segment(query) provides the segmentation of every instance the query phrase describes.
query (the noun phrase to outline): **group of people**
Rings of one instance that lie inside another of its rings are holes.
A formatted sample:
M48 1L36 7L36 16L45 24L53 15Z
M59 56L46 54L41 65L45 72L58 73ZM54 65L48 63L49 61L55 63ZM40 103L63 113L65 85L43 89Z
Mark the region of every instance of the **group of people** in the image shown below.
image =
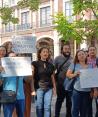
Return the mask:
M96 104L96 113L95 117L98 117L98 88L81 88L80 81L80 70L83 69L87 69L91 68L92 69L98 66L97 51L96 47L92 46L91 45L88 49L88 53L87 53L83 50L77 50L74 60L71 56L71 50L70 45L66 44L64 44L61 49L61 54L51 61L50 51L48 47L43 47L38 50L37 56L37 60L32 62L31 64L32 68L32 76L24 77L26 76L21 76L18 81L18 85L17 98L15 102L11 103L3 104L3 107L4 117L30 117L31 101L31 96L35 96L36 109L36 113L37 117L51 117L51 109L52 95L56 96L57 95L55 106L55 117L60 117L60 113L63 101L66 99L66 110L65 108L66 117L93 117L93 113L92 102L93 98L95 98ZM15 91L16 86L17 76L10 77L4 78L3 79L1 75L0 80L0 92L3 90L11 90ZM8 52L5 44L4 46L0 46L0 58L5 57L16 57L17 55L18 54L14 53L10 48ZM70 79L75 78L74 88L70 91L66 89L64 83L66 78ZM1 64L0 69L1 73L4 69ZM21 54L19 55L17 56L21 56ZM16 108L16 113L15 111Z
M96 104L96 112L95 117L98 117L98 88L81 88L80 81L80 77L79 77L81 73L80 70L83 69L92 69L98 67L98 60L96 54L97 54L97 50L96 47L92 46L91 45L88 49L88 52L83 50L79 50L77 51L74 59L72 59L71 54L71 49L69 45L64 45L62 48L61 55L55 58L54 63L55 67L59 73L57 79L57 98L55 108L55 117L60 117L60 112L62 104L65 98L66 98L66 117L93 117L93 112L92 103L93 99L95 100ZM75 78L73 88L71 91L66 89L67 82L66 78L73 79ZM65 63L63 62L66 61ZM59 69L60 67L60 71Z

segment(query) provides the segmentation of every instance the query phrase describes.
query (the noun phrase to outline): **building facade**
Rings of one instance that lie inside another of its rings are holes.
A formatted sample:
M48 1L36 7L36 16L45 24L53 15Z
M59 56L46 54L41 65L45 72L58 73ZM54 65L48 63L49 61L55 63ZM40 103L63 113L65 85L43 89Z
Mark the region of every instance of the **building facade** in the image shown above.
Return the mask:
M71 5L70 0L41 0L38 11L33 12L28 9L29 8L19 9L17 6L17 2L20 0L1 0L0 3L1 7L5 5L6 4L10 6L8 7L12 7L14 12L13 13L14 16L19 18L19 23L15 25L11 23L5 26L6 25L2 25L2 21L0 19L0 33L1 31L0 38L0 43L2 44L8 41L11 41L12 37L15 36L19 35L24 36L36 36L36 47L38 48L42 46L49 46L51 50L52 54L54 58L60 53L60 49L61 43L58 34L56 30L54 30L53 17L52 17L55 13L62 12L68 16L71 16L72 14L72 3ZM74 53L76 46L77 45L73 42L71 42L72 53Z

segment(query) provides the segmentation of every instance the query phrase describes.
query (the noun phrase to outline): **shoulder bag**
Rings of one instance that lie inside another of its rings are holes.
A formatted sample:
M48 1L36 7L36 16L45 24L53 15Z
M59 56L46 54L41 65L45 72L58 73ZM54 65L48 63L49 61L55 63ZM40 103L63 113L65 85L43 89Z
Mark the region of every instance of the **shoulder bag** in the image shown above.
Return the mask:
M66 77L64 81L64 86L65 90L69 91L73 91L74 86L76 79L76 77L71 79ZM74 64L73 74L75 72L75 68L76 64Z
M4 104L7 103L14 103L16 100L17 93L18 87L19 76L18 78L17 76L16 81L16 91L8 90L3 90L0 94L0 103Z

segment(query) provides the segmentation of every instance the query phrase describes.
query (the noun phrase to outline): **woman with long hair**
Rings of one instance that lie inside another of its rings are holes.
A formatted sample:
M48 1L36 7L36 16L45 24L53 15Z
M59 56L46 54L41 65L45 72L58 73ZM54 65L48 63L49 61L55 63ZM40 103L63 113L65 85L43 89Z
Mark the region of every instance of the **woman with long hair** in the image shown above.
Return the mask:
M4 70L2 66L1 65L1 58L6 56L6 48L4 46L0 46L0 72L2 72ZM4 91L3 90L3 82L1 76L0 77L0 92ZM1 112L1 102L0 104L0 114Z
M87 60L85 52L82 50L78 50L80 51L77 51L74 61L74 62L70 67L67 72L67 77L71 78L75 78L74 88L72 94L72 117L86 117L88 106L89 101L88 103L88 101L90 97L90 93L91 89L87 88L81 88L79 74L80 76L80 70L82 69L86 69L91 68L91 66L87 64ZM75 71L73 74L74 65L75 67Z
M36 109L37 117L50 117L51 115L51 107L52 95L53 93L56 94L56 87L54 77L54 68L52 64L48 62L50 61L48 61L49 55L49 49L46 47L41 47L43 48L39 49L38 54L38 60L33 62L32 64L33 70L32 88L32 94L33 96L35 92L36 94Z

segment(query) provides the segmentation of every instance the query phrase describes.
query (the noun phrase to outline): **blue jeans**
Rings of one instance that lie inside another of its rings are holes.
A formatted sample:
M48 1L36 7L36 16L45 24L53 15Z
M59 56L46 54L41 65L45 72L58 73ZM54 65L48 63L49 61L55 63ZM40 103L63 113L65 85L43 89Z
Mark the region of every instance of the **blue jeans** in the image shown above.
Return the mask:
M14 103L7 104L3 104L3 107L4 117L12 117L12 116L14 109L15 108L16 108L16 112L18 117L24 117L25 105L25 100L16 100L16 102Z
M52 94L52 89L44 90L40 88L38 90L37 88L37 93L36 106L37 117L50 117L51 115L51 108Z
M89 99L90 93L88 92L79 91L73 90L72 99L72 117L82 117L86 117L88 108ZM80 113L80 116L79 115Z

